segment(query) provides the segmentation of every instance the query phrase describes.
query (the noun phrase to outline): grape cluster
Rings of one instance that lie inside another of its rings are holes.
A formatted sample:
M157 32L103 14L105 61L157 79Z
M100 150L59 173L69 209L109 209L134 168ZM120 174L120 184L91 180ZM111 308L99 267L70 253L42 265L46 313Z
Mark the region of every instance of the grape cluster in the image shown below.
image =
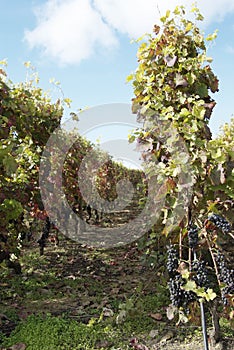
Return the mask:
M186 282L178 271L179 263L178 257L178 253L174 245L170 245L168 248L167 261L167 268L170 278L168 284L170 295L170 299L173 305L177 307L182 307L186 310L189 303L195 300L196 297L194 293L189 291L185 291L182 287Z
M220 282L222 282L226 284L226 286L222 289L221 294L224 305L226 305L228 304L228 300L226 296L226 295L230 294L234 294L234 269L230 270L227 266L224 255L219 251L218 252L215 259L216 259L217 266L219 271L219 275L218 277Z
M234 294L234 285L229 285L231 286L227 286L222 289L221 294L222 301L225 306L226 306L230 303L228 303L227 295Z
M198 232L199 230L197 226L195 225L189 225L188 228L188 244L190 248L195 248L197 246L198 240Z
M166 266L170 277L174 277L177 273L177 270L179 265L178 258L178 254L176 249L175 246L171 245L168 248L167 258L167 262Z
M192 263L192 271L194 274L193 279L195 282L197 286L202 287L206 290L210 287L210 283L208 271L205 265L204 261L194 260Z
M220 282L223 282L228 285L232 285L234 282L234 270L230 270L227 266L224 255L223 255L219 250L216 256L216 261L219 271L219 278Z
M172 303L173 306L178 307L182 307L185 309L187 308L188 304L196 299L196 294L190 291L185 291L182 287L185 283L185 281L179 273L177 273L174 277L169 279L168 285L170 294L170 299Z
M208 217L208 221L212 222L216 227L222 230L222 232L226 234L230 232L231 230L231 226L229 222L224 218L221 216L217 214L212 214L212 215Z

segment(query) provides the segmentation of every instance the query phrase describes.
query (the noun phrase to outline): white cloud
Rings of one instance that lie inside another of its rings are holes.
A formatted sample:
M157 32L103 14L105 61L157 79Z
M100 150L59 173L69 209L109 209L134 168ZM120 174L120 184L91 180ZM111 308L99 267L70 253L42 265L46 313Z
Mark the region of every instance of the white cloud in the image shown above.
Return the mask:
M170 9L172 10L178 5L183 5L191 10L194 0L169 0L171 1L160 0L94 0L94 4L110 26L114 27L117 30L126 34L131 37L138 37L147 32L151 32L154 24L158 22L159 18L165 14L166 10ZM205 17L205 23L208 24L214 20L217 21L221 21L227 13L234 11L234 0L198 0L197 4L202 13Z
M151 32L154 23L160 16L158 12L157 6L157 2L154 0L148 0L144 1L140 0L94 0L94 5L95 7L103 17L109 26L122 33L126 34L132 38L136 38L140 36L146 32Z
M136 38L147 32L151 32L154 24L158 22L160 15L163 15L167 9L174 9L176 5L183 4L190 7L194 0L171 0L169 1L161 0L56 0L48 0L45 4L36 9L37 24L34 29L25 33L25 38L31 48L40 47L46 56L51 57L64 64L69 64L78 63L83 60L88 58L97 51L97 47L104 50L118 46L118 33L124 34L131 38ZM205 18L206 24L215 21L223 20L226 14L234 11L234 0L198 0L197 4Z
M106 48L115 46L118 42L115 35L109 27L102 20L100 16L91 6L89 0L48 0L45 6L35 9L38 23L34 30L25 32L25 37L31 48L36 47L42 47L45 55L57 59L60 63L67 64L78 63L83 60L88 58L93 54L95 47L100 46Z

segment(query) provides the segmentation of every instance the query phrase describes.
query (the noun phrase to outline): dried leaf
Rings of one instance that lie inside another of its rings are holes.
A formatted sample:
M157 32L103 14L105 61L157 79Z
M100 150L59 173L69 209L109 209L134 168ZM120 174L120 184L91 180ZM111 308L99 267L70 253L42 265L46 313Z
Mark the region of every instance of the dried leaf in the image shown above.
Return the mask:
M167 307L167 316L168 320L172 320L174 318L175 314L175 313L177 310L177 308L175 306L171 305Z
M26 345L23 343L18 343L9 348L9 350L25 350L26 349Z
M163 317L161 313L152 313L151 312L150 317L154 319L154 320L161 321Z
M177 56L172 57L168 55L164 57L164 61L167 65L169 67L173 67L175 64L177 60Z
M176 73L175 81L176 85L176 87L180 86L185 87L189 84L188 83L186 79L179 73Z
M109 341L105 340L101 340L97 342L95 346L97 349L110 348L111 344L112 345Z
M126 318L126 312L125 310L121 310L117 316L116 319L116 324L120 324L124 322Z
M114 313L112 309L104 307L103 310L103 316L108 317L110 317L114 315Z
M150 331L149 336L151 338L156 338L158 336L159 332L159 330L158 329L154 329Z
M173 338L174 335L172 331L168 331L162 338L160 341L160 343L162 343L166 342L172 338Z
M160 30L160 26L156 25L155 24L153 30L156 35L158 34Z
M221 162L218 166L218 170L220 175L220 183L223 184L226 182L225 171L225 170L222 165Z
M147 151L149 151L153 149L153 139L149 138L151 139L145 140L144 141L139 139L137 140L137 144L135 150L138 151L142 152Z

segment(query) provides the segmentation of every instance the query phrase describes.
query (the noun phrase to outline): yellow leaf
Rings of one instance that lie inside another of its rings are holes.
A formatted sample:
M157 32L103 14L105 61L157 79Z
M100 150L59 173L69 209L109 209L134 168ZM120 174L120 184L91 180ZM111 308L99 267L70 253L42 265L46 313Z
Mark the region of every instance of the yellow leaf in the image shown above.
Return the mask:
M216 39L218 31L219 30L215 30L214 33L208 35L206 38L207 41L214 41L212 40Z
M197 288L195 281L191 281L191 280L187 282L183 287L183 289L187 291L191 291L196 290L196 286Z
M179 15L180 14L180 10L179 6L176 6L175 10L172 12L176 15Z
M126 81L127 83L131 81L132 79L133 81L134 75L135 74L131 74L127 76Z
M189 32L193 27L193 26L192 22L189 22L186 27L185 30L185 32Z
M216 294L213 290L209 288L206 293L207 295L206 294L206 299L207 301L214 300L215 299L217 295Z
M213 62L213 58L211 57L206 57L206 61L209 63L212 63Z
M69 107L71 106L71 104L72 100L68 98L64 98L64 100L63 100L65 104Z
M24 65L26 68L30 68L31 66L31 62L30 61L26 61L24 64Z
M0 61L0 65L7 66L7 59L4 59Z
M188 269L183 269L185 270L181 271L182 278L188 279L190 275L190 273Z
M166 16L164 17L169 18L170 14L170 10L167 10L166 12Z

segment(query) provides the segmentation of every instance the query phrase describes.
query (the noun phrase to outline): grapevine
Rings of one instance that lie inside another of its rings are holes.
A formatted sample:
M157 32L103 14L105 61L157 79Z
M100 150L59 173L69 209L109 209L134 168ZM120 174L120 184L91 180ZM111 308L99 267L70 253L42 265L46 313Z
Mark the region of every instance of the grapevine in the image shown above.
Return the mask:
M179 244L179 260L174 247L169 248L167 266L169 278L168 285L173 305L184 309L184 291L195 293L200 302L200 306L205 346L207 350L207 340L205 322L204 303L213 301L220 294L228 297L229 293L233 293L233 274L230 270L225 279L214 257L214 252L219 245L220 235L225 234L225 240L233 236L231 232L232 226L223 215L227 211L227 218L231 213L227 208L230 202L233 209L234 189L233 169L234 163L233 143L234 129L234 119L229 126L225 125L221 136L213 140L209 127L209 121L216 103L209 92L216 93L219 89L219 82L210 65L212 59L207 56L206 42L216 39L217 31L205 38L196 25L185 17L185 7L176 7L173 13L167 11L160 24L155 26L153 30L141 44L138 51L138 66L134 74L128 78L133 81L134 97L132 101L132 109L143 126L130 138L137 141L139 145L147 144L148 148L142 152L142 156L147 174L160 183L166 180L167 188L165 205L163 209L163 228L162 233L172 242ZM193 192L191 200L186 203L181 201L178 194L183 190L179 181L180 175L186 173L186 165L189 161L191 178L187 185L193 183ZM182 157L182 150L172 152L172 146L180 137L185 145L189 156L187 160ZM158 124L166 125L168 129L176 129L176 137L166 131L164 139L159 132ZM192 11L195 16L196 22L204 19L195 6ZM181 207L184 217L178 218L174 215L176 207ZM188 271L181 271L180 267L184 260L189 267ZM214 277L221 274L226 283L221 282ZM214 285L215 293L211 287L211 280Z

